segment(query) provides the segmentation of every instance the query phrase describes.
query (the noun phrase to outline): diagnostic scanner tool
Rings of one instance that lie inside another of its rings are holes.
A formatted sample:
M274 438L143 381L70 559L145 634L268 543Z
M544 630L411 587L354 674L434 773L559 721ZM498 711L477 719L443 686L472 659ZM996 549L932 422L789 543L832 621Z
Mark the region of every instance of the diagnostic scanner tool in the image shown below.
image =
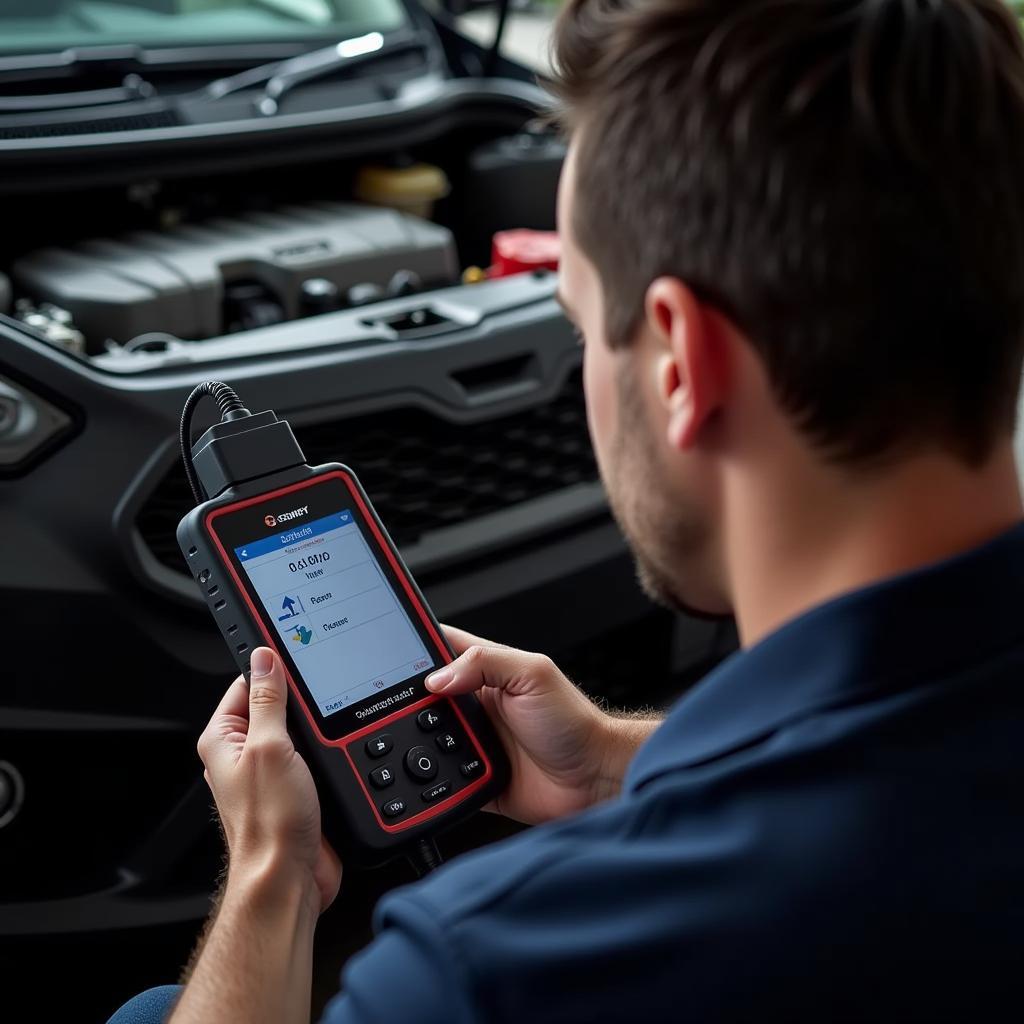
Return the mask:
M379 863L399 854L409 855L421 871L434 867L439 859L432 837L493 799L508 783L507 757L475 695L448 698L428 692L423 679L455 657L437 622L353 472L339 463L309 467L288 423L269 411L251 415L229 386L210 381L195 390L184 405L181 430L182 455L198 505L179 524L176 536L189 568L241 672L248 678L250 654L257 645L275 648L284 663L289 683L288 728L317 783L325 835L345 856L363 864ZM223 419L191 444L191 418L197 403L207 394L217 400Z

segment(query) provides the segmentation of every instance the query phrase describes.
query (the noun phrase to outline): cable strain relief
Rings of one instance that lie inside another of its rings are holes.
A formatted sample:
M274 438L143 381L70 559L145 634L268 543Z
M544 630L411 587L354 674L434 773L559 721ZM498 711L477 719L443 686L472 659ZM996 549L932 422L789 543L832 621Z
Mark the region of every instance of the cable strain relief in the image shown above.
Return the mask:
M227 419L229 415L245 408L237 393L228 385L215 381L211 386L211 393L217 403L222 419Z
M409 859L418 877L422 877L440 866L443 860L435 840L428 838L422 838L417 840L409 855Z

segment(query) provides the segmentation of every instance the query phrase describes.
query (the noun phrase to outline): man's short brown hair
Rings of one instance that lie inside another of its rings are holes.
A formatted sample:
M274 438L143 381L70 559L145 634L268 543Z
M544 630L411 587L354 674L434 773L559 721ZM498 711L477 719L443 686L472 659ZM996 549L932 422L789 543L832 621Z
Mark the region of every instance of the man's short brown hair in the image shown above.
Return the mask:
M865 460L936 445L978 464L1013 426L1024 344L1024 58L1017 24L1001 0L569 0L557 25L553 46L557 82L571 128L580 128L573 233L603 280L609 343L626 344L642 320L645 289L659 275L677 276L739 326L762 356L779 401L812 438L836 459Z

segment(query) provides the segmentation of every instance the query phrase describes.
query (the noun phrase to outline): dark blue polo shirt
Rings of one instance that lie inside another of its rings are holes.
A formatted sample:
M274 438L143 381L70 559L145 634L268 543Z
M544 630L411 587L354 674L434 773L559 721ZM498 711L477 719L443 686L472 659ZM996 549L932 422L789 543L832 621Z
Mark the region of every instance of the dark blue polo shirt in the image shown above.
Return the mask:
M710 1021L1021 1020L1024 970L1024 525L970 553L837 599L804 615L724 664L679 702L633 761L620 799L465 857L382 900L377 913L378 939L346 967L342 991L325 1013L329 1024L413 1024Z

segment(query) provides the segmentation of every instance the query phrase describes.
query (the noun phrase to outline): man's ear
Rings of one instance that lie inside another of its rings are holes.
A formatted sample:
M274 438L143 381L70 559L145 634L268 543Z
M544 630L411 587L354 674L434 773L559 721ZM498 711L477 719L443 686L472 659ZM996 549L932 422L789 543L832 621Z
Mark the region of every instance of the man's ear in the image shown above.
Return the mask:
M712 312L701 304L691 290L677 278L661 277L652 282L645 295L645 312L649 330L659 348L654 358L658 396L667 413L667 439L674 449L687 450L695 445L703 428L718 410L723 402L726 376L723 338Z

